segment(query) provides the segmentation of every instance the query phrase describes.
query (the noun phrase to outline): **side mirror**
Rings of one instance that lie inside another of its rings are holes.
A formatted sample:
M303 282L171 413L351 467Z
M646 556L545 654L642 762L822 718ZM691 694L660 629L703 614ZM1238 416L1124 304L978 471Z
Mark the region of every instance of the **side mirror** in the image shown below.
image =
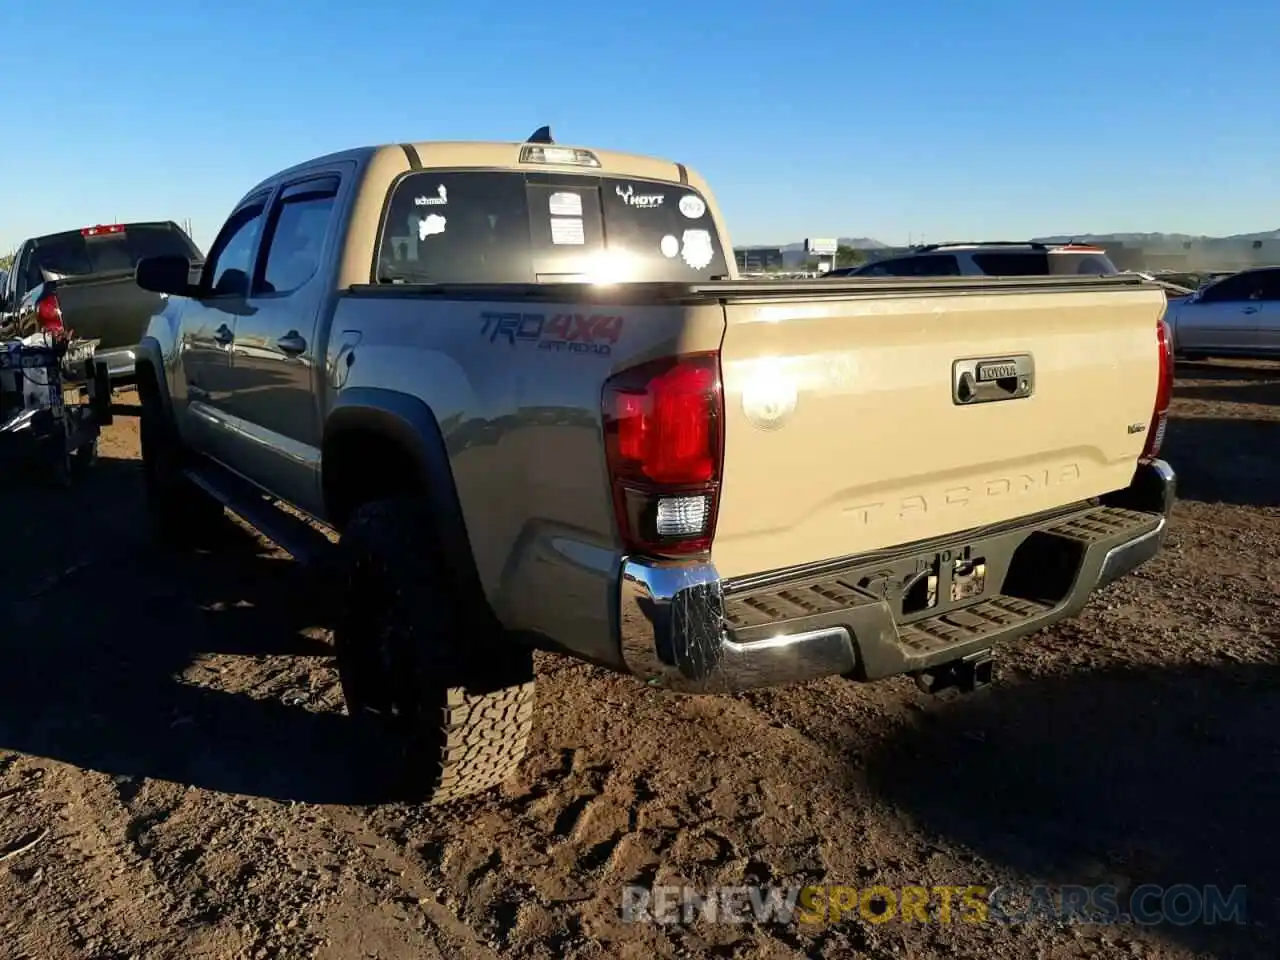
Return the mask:
M191 282L192 265L186 257L172 255L147 257L139 261L135 270L135 281L140 288L153 292L177 296L195 296L197 287Z

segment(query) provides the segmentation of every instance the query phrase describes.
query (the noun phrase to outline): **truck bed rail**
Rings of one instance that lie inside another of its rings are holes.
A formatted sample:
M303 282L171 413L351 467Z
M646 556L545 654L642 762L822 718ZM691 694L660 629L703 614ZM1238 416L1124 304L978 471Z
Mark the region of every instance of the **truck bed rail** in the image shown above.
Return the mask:
M1160 285L1135 274L1013 277L962 276L958 277L887 278L852 277L835 280L819 279L779 281L726 280L692 283L645 282L608 285L579 282L520 283L392 283L351 285L345 292L351 296L403 298L407 297L483 301L580 302L685 304L721 300L768 300L794 298L833 299L863 296L868 297L1016 293L1041 292L1083 292L1141 288L1158 289Z

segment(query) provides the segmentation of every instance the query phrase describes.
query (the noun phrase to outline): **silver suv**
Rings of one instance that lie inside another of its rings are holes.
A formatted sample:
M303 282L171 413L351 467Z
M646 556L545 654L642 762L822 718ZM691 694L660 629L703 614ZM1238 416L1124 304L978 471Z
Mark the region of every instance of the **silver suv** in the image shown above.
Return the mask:
M1077 244L1047 244L1035 242L971 242L927 245L914 248L910 253L857 266L828 271L824 276L893 277L949 276L1027 276L1091 274L1111 275L1119 272L1101 247Z

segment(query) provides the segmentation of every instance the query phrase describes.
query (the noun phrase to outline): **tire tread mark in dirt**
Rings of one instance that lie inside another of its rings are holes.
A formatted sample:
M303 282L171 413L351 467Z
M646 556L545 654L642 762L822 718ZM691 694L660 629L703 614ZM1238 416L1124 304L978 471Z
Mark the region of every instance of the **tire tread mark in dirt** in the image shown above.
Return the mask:
M470 927L451 912L449 908L435 900L408 859L393 849L387 838L375 833L356 815L340 808L324 807L324 816L333 826L356 842L370 857L383 865L397 880L396 884L408 895L412 896L428 922L438 930L445 942L437 944L446 957L472 957L482 960L497 960L498 955L478 939Z
M577 830L594 796L585 796L576 798L557 816L552 829L553 836L560 842L570 839Z

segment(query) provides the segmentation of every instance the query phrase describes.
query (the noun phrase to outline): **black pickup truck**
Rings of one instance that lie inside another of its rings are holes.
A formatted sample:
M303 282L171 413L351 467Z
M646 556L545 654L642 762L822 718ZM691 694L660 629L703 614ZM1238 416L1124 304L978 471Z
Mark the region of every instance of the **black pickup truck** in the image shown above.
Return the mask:
M140 289L134 281L134 270L140 259L159 255L184 256L198 265L204 258L195 243L174 221L161 221L92 226L28 239L19 246L9 275L0 286L0 335L23 337L41 331L61 328L73 331L78 338L99 340L97 357L106 363L113 385L122 386L134 381L135 349L153 313L163 304L161 296Z

